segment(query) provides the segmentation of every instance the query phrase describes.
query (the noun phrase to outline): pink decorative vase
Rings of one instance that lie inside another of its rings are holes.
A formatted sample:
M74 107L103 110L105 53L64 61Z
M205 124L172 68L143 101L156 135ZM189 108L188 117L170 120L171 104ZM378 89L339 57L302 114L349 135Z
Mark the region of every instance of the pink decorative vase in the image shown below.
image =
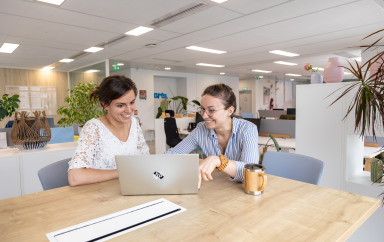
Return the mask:
M344 66L343 68L339 60L339 57L332 57L330 58L329 59L328 64L325 66L323 74L324 78L324 82L331 83L340 82L343 80L344 74Z

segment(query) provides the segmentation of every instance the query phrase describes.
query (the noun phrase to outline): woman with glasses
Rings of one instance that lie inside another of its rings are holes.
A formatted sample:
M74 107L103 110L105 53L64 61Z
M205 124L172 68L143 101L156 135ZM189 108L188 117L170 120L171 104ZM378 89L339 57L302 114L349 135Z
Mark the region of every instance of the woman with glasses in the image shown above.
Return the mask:
M205 89L202 95L201 102L200 113L204 121L197 124L196 128L181 142L175 147L168 150L166 154L185 154L191 152L200 146L207 158L201 161L199 167L199 188L201 179L208 181L213 179L212 172L216 169L229 175L232 180L240 181L244 181L244 165L248 163L258 163L259 159L258 144L258 131L256 125L235 116L236 106L236 97L231 88L223 83L209 86Z

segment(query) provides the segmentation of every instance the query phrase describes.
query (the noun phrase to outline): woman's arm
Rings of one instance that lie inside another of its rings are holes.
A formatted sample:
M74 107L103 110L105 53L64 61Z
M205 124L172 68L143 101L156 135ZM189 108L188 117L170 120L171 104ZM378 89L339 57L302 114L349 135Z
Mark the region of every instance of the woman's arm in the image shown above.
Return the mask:
M88 168L73 168L75 169L71 169L68 173L68 177L69 185L72 186L76 186L95 183L109 180L113 179L118 178L118 174L117 169L111 170L103 170Z
M230 176L233 180L242 181L244 180L244 165L248 163L258 163L259 159L258 144L258 134L257 129L255 125L247 125L247 126L240 128L236 131L242 134L241 142L239 142L239 146L237 150L241 152L239 161L229 160L228 164L222 171ZM213 179L212 174L213 170L221 165L221 162L219 156L210 156L200 162L199 169L199 181L203 180L208 181Z
M198 147L199 147L197 140L198 134L198 128L195 128L194 130L179 143L174 147L169 149L164 153L166 154L188 154Z
M213 180L212 173L213 171L221 165L221 162L219 156L210 156L205 159L200 161L199 168L199 186L198 186L200 189L201 180L208 181ZM237 172L237 165L235 161L229 160L227 165L222 171L231 177L235 177Z
M68 180L70 186L75 186L94 183L108 180L113 179L118 177L117 170L101 170L100 168L94 169L94 158L101 155L96 152L100 150L101 141L100 132L100 128L93 122L88 121L83 127L76 151L72 159L69 163Z

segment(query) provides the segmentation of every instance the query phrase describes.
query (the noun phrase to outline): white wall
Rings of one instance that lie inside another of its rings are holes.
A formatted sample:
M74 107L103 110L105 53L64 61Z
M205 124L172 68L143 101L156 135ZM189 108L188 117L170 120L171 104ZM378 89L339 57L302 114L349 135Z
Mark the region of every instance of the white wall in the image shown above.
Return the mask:
M147 90L147 100L143 100L137 99L136 106L138 111L138 115L142 123L142 129L155 129L155 108L157 111L157 106L155 107L154 94L155 90L154 81L155 76L158 77L173 77L186 79L186 88L187 92L185 96L190 100L201 100L201 95L206 87L213 84L222 83L229 85L233 90L237 97L237 104L239 101L238 97L239 89L239 82L238 77L217 75L208 75L189 73L162 71L158 71L141 69L131 68L131 79L136 83L138 90Z
M280 90L277 92L281 94L281 97L277 98L276 95L276 81L274 80L263 79L259 80L251 79L246 80L239 80L239 90L245 88L252 91L252 101L253 99L252 112L256 114L258 110L269 110L269 101L272 97L274 100L274 104L275 104L274 108L285 108L283 109L295 107L295 94L296 82L287 81L283 81L283 83L280 83L279 88L283 88L284 90ZM270 97L268 99L268 103L264 104L263 95L264 87L270 88ZM276 103L280 101L280 103Z

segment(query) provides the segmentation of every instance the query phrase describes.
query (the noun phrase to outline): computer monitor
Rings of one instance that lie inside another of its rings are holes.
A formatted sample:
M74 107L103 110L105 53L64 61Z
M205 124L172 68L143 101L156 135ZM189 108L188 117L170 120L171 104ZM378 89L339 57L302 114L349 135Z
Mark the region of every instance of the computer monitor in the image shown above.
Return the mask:
M290 115L295 115L296 113L296 108L287 108L287 114Z

